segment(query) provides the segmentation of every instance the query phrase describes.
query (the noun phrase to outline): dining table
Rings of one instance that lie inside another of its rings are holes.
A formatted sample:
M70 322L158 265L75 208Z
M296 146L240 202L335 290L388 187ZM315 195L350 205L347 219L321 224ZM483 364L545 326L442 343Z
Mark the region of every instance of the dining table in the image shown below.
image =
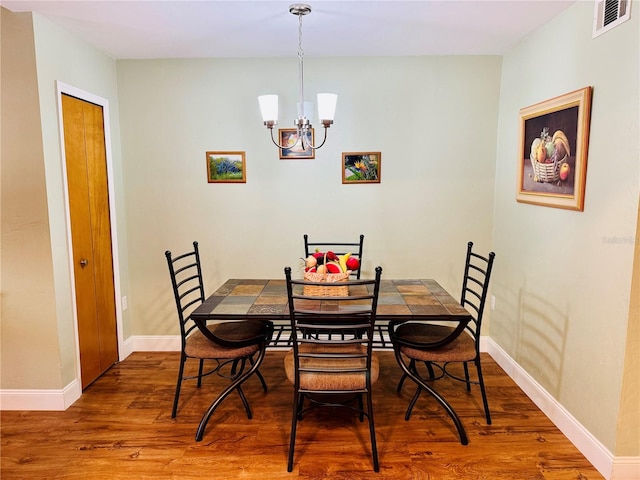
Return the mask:
M443 336L433 338L431 346L438 348L452 341L463 332L467 324L472 318L469 312L434 279L385 279L380 281L373 346L378 350L393 350L397 358L400 354L400 349L394 349L388 333L389 324L413 321L424 321L438 325L446 324L453 327L449 329L433 328L439 332L448 332ZM253 319L271 321L274 326L274 334L268 348L275 349L291 346L291 328L286 279L228 279L191 313L191 317L205 336L215 341L207 327L208 321L232 321ZM439 402L453 420L462 438L466 439L466 434L458 416L448 402L429 385L424 382L416 388L426 391ZM316 302L311 301L305 308L313 308L335 310L340 308L340 297L324 297ZM350 288L357 289L358 285Z
M452 323L455 327L452 334L435 342L435 346L442 346L455 338L464 328L471 318L471 314L434 279L381 279L376 316L376 335L374 341L374 349L393 349L387 330L389 322L398 322L414 320ZM225 321L253 319L270 320L274 325L274 334L269 348L290 346L290 318L287 293L286 280L282 279L228 279L191 313L191 317L206 336L208 332L206 324L210 320ZM324 299L316 303L316 308L336 308L332 304L339 303L338 299Z

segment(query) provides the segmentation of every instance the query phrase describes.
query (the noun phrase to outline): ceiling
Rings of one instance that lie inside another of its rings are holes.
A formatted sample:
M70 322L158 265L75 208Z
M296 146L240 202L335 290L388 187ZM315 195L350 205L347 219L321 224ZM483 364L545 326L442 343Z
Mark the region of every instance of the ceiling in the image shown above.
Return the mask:
M291 1L243 1L148 0L144 1L112 0L108 1L0 0L0 5L12 11L33 11L46 17L116 59L243 57L272 57L295 56L298 48L298 18L288 12ZM503 55L530 33L573 4L576 0L472 0L356 1L308 0L313 12L303 18L303 47L305 56L406 56L429 55Z

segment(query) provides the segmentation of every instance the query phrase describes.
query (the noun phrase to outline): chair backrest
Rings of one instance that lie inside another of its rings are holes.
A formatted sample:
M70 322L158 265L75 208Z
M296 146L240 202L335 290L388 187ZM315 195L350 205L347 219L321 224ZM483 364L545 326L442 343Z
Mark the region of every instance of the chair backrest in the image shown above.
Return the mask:
M202 275L198 245L198 241L193 241L193 251L192 251L173 257L170 251L165 252L176 304L180 325L182 340L184 342L187 335L196 327L195 323L190 322L189 313L205 300L205 293Z
M354 257L358 259L359 265L359 269L353 270L351 276L360 279L362 267L363 246L364 240L364 235L360 234L358 242L310 242L307 233L303 235L304 240L305 258L314 253L317 249L322 252L332 251L337 255L342 255L349 253Z
M476 343L476 350L479 350L480 331L486 299L490 281L493 263L495 256L495 252L490 252L487 257L472 252L473 242L468 242L460 304L469 310L473 319L467 325L467 329L473 337Z
M327 283L322 283L291 279L291 267L285 267L294 356L296 387L300 384L300 372L305 373L304 358L322 358L327 360L326 370L318 371L317 366L311 373L333 375L370 372L375 322L382 268L378 266L375 270L375 279L361 280L357 279L334 283L341 286L348 285L349 291L348 296L315 296L305 295L305 287L326 287ZM353 366L356 358L364 358L366 362L356 362L358 366ZM357 347L362 344L365 348Z

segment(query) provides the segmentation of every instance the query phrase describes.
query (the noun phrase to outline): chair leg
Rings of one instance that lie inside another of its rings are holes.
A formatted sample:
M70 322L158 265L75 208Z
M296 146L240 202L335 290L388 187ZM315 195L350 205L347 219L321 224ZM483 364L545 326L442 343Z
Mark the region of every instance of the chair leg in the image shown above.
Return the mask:
M409 405L405 414L405 421L409 421L412 410L416 403L420 395L421 391L421 390L420 386L418 386L414 395L414 396L409 404Z
M180 364L174 400L171 417L174 418L176 417L179 398L183 376L186 359L186 356L183 352L181 355Z
M231 380L235 380L244 370L246 363L246 358L234 360L232 367L232 372L234 376ZM252 412L247 399L242 388L241 384L238 384L236 389L245 409L246 414L248 419L252 419ZM238 372L238 363L240 367Z
M386 344L383 333L382 325L378 325L378 331L380 338L381 345L385 348Z
M468 440L464 428L458 416L448 402L434 390L424 381L417 375L412 372L402 360L401 355L398 349L394 349L395 356L398 364L405 373L420 387L425 390L443 407L454 423L459 435L460 439L462 445L468 445Z
M241 374L236 377L234 381L223 390L211 405L201 420L196 433L196 441L201 441L207 424L210 418L220 404L232 391L237 389L245 405L245 409L248 409L248 404L240 387L240 385L250 377L258 368L261 364L264 358L266 350L266 344L263 344L259 350L258 357L253 365L244 373L242 373L243 367L240 369Z
M252 412L247 399L242 389L241 385L238 385L236 389L238 393L245 408L245 412L246 412L248 419L252 419Z
M256 370L256 375L259 379L262 385L264 392L268 392L268 388L266 382L264 378L259 370Z
M463 365L465 376L466 385L467 391L471 391L471 385L468 368L468 362L463 362ZM477 362L476 365L477 367Z
M396 389L398 393L401 391L402 387L404 382L407 377L407 375L403 373L403 374L400 379Z
M360 422L363 422L364 420L364 411L363 396L362 394L358 394L358 402L359 414L359 418Z
M478 356L475 361L475 363L477 370L479 384L482 396L485 413L486 420L488 425L492 424L490 413L485 387L482 373L480 357Z
M238 359L235 359L232 364L232 365L230 373L235 376L236 374L238 363L242 360ZM244 367L244 363L243 361L243 365Z
M304 408L304 402L306 397L304 394L300 394L299 396L298 415L298 420L302 420L303 415L302 415Z
M434 379L435 377L435 371L434 371L432 362L425 362L428 372L430 376L430 379Z
M197 383L197 387L200 388L201 386L202 376L204 364L204 359L200 359L199 362L198 376Z
M256 370L255 372L261 383L264 391L267 392L268 388L264 378L259 370ZM252 366L254 364L254 360L253 357L250 357L249 361L250 360Z
M398 394L401 390L404 382L407 377L407 374L403 373L403 374L398 384L397 389ZM411 359L410 362L409 367L410 369L415 370L415 360Z
M298 393L294 386L294 396L293 403L292 422L291 427L289 448L288 457L287 471L291 472L293 468L293 462L295 445L297 425L298 418L300 414L301 409L303 402L303 397Z
M377 447L375 431L373 409L371 390L369 387L369 391L367 394L367 404L369 425L371 442L374 471L379 473L379 467Z

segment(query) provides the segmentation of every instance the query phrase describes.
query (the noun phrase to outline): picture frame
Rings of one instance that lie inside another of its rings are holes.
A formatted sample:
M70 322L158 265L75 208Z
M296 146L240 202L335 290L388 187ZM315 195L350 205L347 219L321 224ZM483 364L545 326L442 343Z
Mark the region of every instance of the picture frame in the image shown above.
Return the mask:
M297 138L297 128L285 128L278 130L278 141L279 145L291 145L293 148L280 148L280 159L315 159L315 150L309 147L303 151L300 144L295 145ZM315 139L314 129L312 127L307 134L307 139L310 144L314 145Z
M516 201L536 205L580 211L584 210L585 189L592 95L592 87L588 86L572 92L520 109L520 130Z
M342 152L342 183L347 184L380 183L381 179L381 152Z
M208 183L246 183L246 160L244 151L206 151L207 178Z

